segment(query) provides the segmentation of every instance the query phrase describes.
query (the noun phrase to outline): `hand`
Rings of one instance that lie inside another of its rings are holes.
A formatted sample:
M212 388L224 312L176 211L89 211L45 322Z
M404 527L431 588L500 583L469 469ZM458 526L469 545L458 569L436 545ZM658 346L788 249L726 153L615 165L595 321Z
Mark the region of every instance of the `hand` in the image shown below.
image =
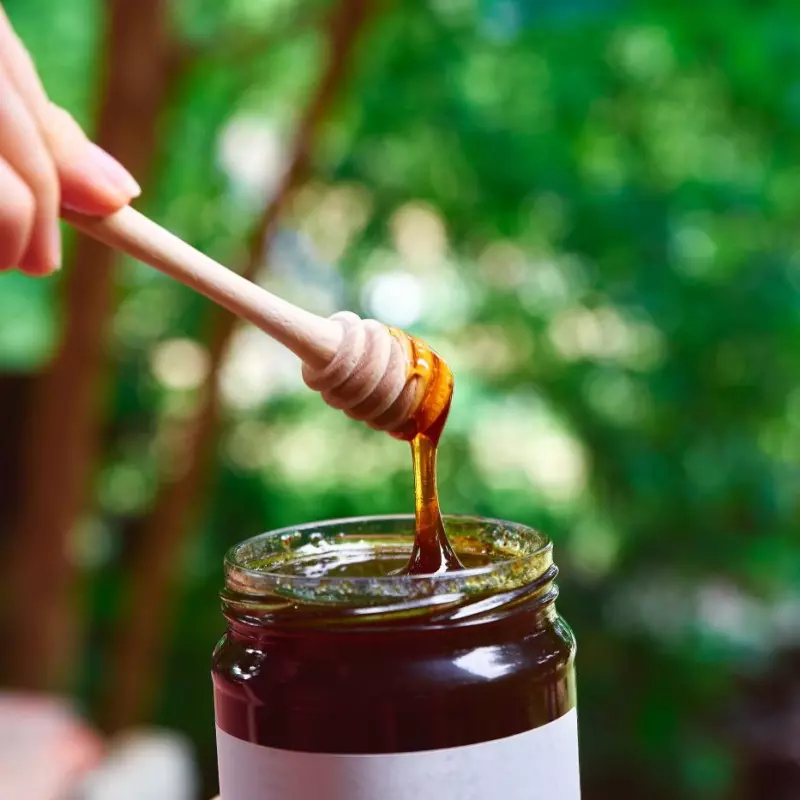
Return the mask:
M43 88L31 59L0 6L0 271L16 267L32 275L46 275L59 268L61 261L61 244L58 218L61 205L89 214L106 215L125 205L140 193L139 185L118 162L88 139L68 113L50 102Z

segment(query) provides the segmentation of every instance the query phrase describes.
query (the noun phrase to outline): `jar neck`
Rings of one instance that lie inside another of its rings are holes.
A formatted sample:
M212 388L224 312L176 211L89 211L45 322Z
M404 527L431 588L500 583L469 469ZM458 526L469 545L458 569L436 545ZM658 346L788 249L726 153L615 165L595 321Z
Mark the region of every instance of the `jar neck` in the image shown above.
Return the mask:
M558 588L555 582L559 569L552 562L533 580L515 588L473 594L453 591L413 598L391 597L380 603L328 603L269 595L244 594L227 587L221 594L223 612L236 638L257 639L314 632L327 634L368 632L397 630L432 631L471 625L490 625L527 616L533 629L554 619Z
M466 568L432 575L410 575L406 573L415 523L413 516L403 515L325 521L271 532L249 539L232 548L225 557L225 589L222 595L224 613L236 628L282 632L317 630L325 632L373 630L383 627L407 627L438 629L489 622L526 612L538 616L546 615L557 595L554 582L557 572L552 560L552 545L547 537L534 529L515 523L474 517L446 516L447 535Z

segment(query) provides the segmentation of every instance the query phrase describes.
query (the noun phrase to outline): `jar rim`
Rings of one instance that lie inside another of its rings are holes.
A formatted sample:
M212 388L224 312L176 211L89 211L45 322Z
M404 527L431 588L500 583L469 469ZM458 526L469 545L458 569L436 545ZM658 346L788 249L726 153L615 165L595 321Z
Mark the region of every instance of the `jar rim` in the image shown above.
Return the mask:
M270 567L292 563L292 553L315 552L322 556L337 553L336 548L358 544L358 535L364 533L360 547L376 549L382 541L407 544L410 555L415 517L408 514L394 514L331 519L290 526L259 534L230 547L224 558L226 593L255 597L279 596L327 602L356 602L440 597L501 591L529 584L545 577L552 568L552 543L546 535L532 527L519 523L470 515L445 515L444 520L450 536L457 543L461 539L490 547L494 556L507 554L508 558L499 557L485 565L433 575L387 575L371 577L332 575L313 576L283 572Z

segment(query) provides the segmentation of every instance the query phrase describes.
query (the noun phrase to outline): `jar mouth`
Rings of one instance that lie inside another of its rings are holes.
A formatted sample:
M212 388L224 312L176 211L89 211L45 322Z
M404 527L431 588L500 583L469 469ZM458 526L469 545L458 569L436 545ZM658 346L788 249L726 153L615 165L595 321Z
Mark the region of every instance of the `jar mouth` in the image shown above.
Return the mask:
M378 558L392 559L398 567L407 562L413 543L414 515L384 515L328 520L287 527L255 536L236 545L226 553L224 565L227 596L305 601L363 606L434 597L444 603L466 595L495 594L553 578L552 545L548 537L533 528L517 523L474 516L446 515L444 521L449 536L459 556L470 555L491 561L461 570L433 575L386 574L361 576L351 570L344 574L332 574L324 569L304 566L309 564L352 563Z

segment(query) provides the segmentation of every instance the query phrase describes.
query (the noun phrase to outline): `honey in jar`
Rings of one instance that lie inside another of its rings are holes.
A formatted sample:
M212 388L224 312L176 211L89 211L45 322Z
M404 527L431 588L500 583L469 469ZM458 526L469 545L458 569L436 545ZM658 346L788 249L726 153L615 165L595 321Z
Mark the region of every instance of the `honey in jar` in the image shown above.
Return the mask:
M223 606L229 627L213 654L213 676L222 800L578 800L579 790L574 670L575 640L568 626L556 611L556 572L550 543L543 534L521 525L467 517L444 518L460 568L429 575L408 573L416 520L410 515L330 521L264 534L234 547L226 556Z

